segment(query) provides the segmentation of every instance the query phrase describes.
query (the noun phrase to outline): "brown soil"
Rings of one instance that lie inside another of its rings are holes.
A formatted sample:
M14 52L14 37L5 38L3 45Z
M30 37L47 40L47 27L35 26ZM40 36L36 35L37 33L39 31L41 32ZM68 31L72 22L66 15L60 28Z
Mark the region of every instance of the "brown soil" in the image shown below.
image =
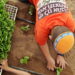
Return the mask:
M31 25L31 24L20 21L17 20L16 23L15 27L15 31L13 35L12 41L12 45L11 52L9 54L8 61L9 59L9 64L15 66L31 70L41 73L45 74L46 75L56 75L55 72L48 71L46 67L46 60L45 60L43 55L40 50L40 49L37 44L34 38L34 25ZM16 16L23 18L30 19L28 20L34 21L34 20L33 16L29 16L27 12L28 12L29 5L28 4L24 4L19 2L16 3L10 2L9 3L18 7L19 8L18 15ZM31 59L30 60L28 64L27 65L23 64L25 65L20 64L19 60L23 57L25 56L30 56ZM60 74L63 75L73 75L72 71L69 67L65 67L67 68ZM31 30L27 32L25 32L21 31L20 27L25 25L29 24L31 28ZM52 46L50 49L51 51L51 55L53 52L53 56L55 59L56 56L55 51L54 53ZM3 75L16 75L11 73L5 72L4 72ZM66 57L67 59L67 54Z

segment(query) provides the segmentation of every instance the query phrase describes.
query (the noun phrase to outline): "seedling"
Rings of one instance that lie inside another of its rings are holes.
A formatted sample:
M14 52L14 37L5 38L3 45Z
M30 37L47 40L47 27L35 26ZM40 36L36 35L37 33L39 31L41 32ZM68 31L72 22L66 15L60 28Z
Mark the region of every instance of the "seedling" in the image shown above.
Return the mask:
M26 26L22 26L21 29L23 31L29 31L30 30L30 26L28 25Z
M28 11L29 15L33 16L31 15L33 15L34 7L33 5L30 5L29 9L29 13Z
M56 68L56 72L57 74L55 75L60 75L60 73L64 70L62 68L58 67Z
M29 61L30 57L28 56L23 57L21 60L20 58L20 63L23 64L27 64Z

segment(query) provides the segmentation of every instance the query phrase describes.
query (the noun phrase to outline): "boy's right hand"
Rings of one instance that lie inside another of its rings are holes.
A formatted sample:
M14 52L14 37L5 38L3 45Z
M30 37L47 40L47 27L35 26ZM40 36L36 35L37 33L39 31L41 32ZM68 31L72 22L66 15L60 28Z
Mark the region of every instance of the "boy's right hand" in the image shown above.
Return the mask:
M56 69L55 62L55 61L51 56L49 60L48 59L47 67L48 69L54 71L55 67Z

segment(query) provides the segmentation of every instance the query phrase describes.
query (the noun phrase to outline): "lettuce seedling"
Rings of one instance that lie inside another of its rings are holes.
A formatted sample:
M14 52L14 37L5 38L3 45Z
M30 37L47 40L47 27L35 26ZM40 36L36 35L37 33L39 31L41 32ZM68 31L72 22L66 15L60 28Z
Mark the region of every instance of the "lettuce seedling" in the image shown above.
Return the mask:
M21 60L20 58L20 63L23 64L27 64L29 61L30 57L28 56L23 57Z
M30 13L28 14L32 16L35 8L34 7L33 5L30 5L28 13Z
M57 66L56 71L57 75L61 75L59 74L64 70L62 68L58 67Z
M26 26L22 26L21 29L23 31L29 31L30 30L30 26L28 25Z

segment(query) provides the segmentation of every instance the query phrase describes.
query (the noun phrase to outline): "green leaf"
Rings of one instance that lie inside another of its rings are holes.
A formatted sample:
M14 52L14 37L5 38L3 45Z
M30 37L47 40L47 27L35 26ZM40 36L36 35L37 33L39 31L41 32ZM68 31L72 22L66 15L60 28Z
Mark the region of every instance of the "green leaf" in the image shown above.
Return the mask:
M57 75L61 75L59 74L64 70L62 68L58 67L57 66L56 71Z
M20 58L20 63L23 64L27 64L29 61L30 57L28 56L23 57L21 60Z
M22 26L21 29L23 31L29 31L30 30L30 26L28 25L26 26Z
M30 5L28 13L30 13L28 14L32 16L33 14L34 9L35 9L33 5Z

